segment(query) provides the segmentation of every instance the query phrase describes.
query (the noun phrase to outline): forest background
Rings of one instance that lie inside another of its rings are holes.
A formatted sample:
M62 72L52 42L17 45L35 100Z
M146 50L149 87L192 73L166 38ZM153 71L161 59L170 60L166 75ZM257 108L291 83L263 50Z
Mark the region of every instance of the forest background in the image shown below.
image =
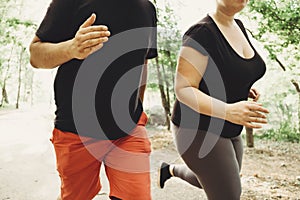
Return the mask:
M298 151L300 140L300 69L299 65L300 55L300 4L299 0L263 0L259 1L250 1L248 7L236 17L241 19L246 27L253 43L267 63L267 71L264 77L254 85L262 94L260 102L271 111L268 117L269 124L258 130L246 130L242 131L248 147L256 147L256 150L248 150L254 154L258 152L259 145L271 142L269 146L280 146L279 151L293 146L291 154L284 154L283 157L288 157ZM13 112L34 110L39 109L50 113L54 110L53 89L53 80L55 76L56 70L38 70L31 67L29 63L29 54L28 47L31 40L48 7L50 0L0 0L0 116ZM160 149L169 147L172 143L170 131L170 116L175 98L173 84L178 52L180 48L182 36L186 30L214 8L214 1L194 0L152 0L157 7L158 17L158 45L159 57L150 62L147 89L144 107L150 119L148 127L153 141L153 149ZM299 189L300 179L299 174L290 173L288 176L292 186ZM6 122L1 119L3 126L0 130L0 136L6 134ZM290 157L299 164L299 157ZM280 155L277 151L274 155ZM283 162L279 166L287 164ZM290 194L285 196L290 198Z

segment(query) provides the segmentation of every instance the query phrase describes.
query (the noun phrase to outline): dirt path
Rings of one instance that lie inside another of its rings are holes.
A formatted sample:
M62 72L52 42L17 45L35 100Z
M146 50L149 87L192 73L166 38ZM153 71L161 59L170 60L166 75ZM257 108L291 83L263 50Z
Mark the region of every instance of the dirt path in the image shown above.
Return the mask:
M242 182L243 191L241 199L246 200L300 200L300 144L296 144L284 142L278 142L263 140L255 140L255 148L250 148L244 147L244 155L241 178ZM173 144L171 134L165 131L152 130L150 133L154 149L162 153L166 151L175 151L175 148ZM170 188L174 191L178 189L185 184L181 181L178 181L178 184L166 185L168 189ZM193 199L206 199L204 197L190 198ZM189 190L194 191L190 185ZM176 162L180 162L180 160L176 160ZM199 189L195 191L199 193Z
M58 194L59 188L59 181L57 173L55 169L55 160L52 146L49 140L52 128L52 109L40 109L22 110L6 112L0 112L0 133L1 137L0 144L0 200L54 200ZM261 200L288 199L295 200L300 199L300 182L297 178L300 174L300 144L278 143L263 141L256 141L256 148L252 149L245 149L245 156L242 173L243 193L242 199L248 200ZM165 189L161 190L156 186L157 174L157 168L162 160L175 163L181 162L175 150L172 140L171 133L161 130L149 128L149 133L152 143L153 152L151 158L152 195L154 200L199 200L206 199L204 192L191 186L179 179L175 178L166 183ZM102 169L101 176L103 183L103 189L93 200L108 200L109 187Z

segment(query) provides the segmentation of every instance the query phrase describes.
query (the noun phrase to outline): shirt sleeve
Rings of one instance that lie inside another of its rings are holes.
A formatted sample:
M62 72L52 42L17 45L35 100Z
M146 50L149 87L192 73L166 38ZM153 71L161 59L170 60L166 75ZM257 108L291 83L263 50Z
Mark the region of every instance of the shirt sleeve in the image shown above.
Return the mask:
M37 37L43 42L51 42L55 43L64 41L69 39L73 37L74 35L74 30L71 29L72 23L72 18L74 6L74 0L52 0L52 1L49 6L47 12L38 29L36 33Z
M188 31L184 34L182 42L182 46L185 46L190 47L196 50L207 57L209 50L212 46L212 40L211 35L212 35L208 29L205 25L206 24L197 24L188 29Z
M146 57L147 59L151 59L156 57L158 56L157 47L157 21L158 21L155 7L154 6L150 1L149 4L151 4L152 17L153 21L152 27L153 27L150 38L150 42L151 48L149 48Z

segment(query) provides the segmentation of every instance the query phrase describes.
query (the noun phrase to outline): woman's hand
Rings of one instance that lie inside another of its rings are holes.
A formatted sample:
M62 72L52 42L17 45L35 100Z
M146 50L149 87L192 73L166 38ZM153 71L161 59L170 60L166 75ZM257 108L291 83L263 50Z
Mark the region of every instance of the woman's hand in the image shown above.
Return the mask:
M75 36L72 40L70 51L70 52L72 56L71 57L79 59L84 59L91 54L103 47L103 43L107 41L110 34L107 27L102 25L93 25L96 19L96 15L92 14L80 27Z
M259 100L260 94L255 88L251 88L248 95L249 98L253 99L253 101L257 102Z
M265 113L266 114L270 112L265 108L261 106L263 105L261 104L256 102L246 101L243 101L235 103L226 105L226 120L236 124L242 125L249 128L260 128L263 126L260 124L266 124L267 122Z

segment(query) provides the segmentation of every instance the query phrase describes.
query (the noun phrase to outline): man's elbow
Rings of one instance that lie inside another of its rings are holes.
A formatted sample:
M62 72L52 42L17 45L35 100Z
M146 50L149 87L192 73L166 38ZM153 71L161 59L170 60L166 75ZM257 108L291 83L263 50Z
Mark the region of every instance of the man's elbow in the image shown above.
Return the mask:
M35 48L35 44L33 43L31 43L29 47L30 58L30 62L31 66L35 68L39 68L38 65L37 60L36 62L36 57L35 53L36 49Z
M42 68L43 64L44 63L39 63L42 61L40 60L41 54L41 41L39 37L35 35L29 46L30 59L30 63L32 67L37 68Z
M30 55L30 63L33 68L39 68L38 65L37 65L32 57L32 55Z

